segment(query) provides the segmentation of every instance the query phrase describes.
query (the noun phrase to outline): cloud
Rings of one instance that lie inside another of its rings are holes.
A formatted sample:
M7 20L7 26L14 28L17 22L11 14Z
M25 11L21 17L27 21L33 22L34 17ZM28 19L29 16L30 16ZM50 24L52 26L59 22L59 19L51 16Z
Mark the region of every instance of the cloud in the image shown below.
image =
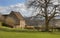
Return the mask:
M7 14L8 14L12 11L16 11L19 12L24 16L32 16L32 13L34 12L31 12L35 10L33 8L27 9L26 10L26 5L23 3L18 3L16 4L4 7L2 6L0 6L0 13ZM57 3L58 2L54 3L57 4ZM36 14L35 12L34 15Z
M30 16L33 9L32 8L28 9L26 9L26 7L24 3L17 3L19 4L12 5L5 7L1 7L0 5L0 13L7 14L8 14L12 11L16 11L19 12L24 16Z

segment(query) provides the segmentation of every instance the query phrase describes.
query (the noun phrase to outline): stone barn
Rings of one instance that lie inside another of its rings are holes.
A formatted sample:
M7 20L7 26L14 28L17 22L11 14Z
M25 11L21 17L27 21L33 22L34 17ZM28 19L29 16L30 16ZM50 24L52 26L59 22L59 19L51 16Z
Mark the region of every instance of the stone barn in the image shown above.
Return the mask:
M4 19L2 21L3 23L8 25L9 27L16 28L20 28L24 29L25 27L25 21L23 16L18 12L11 11L11 13L6 15L2 15L2 16Z

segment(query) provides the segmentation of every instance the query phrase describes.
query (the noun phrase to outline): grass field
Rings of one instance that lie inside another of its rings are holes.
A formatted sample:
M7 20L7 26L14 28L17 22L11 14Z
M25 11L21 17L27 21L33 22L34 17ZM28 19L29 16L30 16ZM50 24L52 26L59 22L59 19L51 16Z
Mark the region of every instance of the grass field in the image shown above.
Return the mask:
M12 32L0 31L0 38L60 38L60 34L59 33L55 33L43 32Z
M16 33L16 31L12 31L17 29L14 29L2 27L0 27L0 38L60 38L60 32L19 32L19 30L18 32L19 28ZM1 22L0 24L1 26ZM27 31L27 30L26 29L26 31Z

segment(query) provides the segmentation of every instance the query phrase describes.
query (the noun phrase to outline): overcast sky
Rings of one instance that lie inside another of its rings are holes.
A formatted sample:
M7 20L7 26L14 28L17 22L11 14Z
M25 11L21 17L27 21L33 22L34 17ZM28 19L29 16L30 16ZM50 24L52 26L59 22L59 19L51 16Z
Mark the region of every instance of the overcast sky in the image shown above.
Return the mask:
M31 7L28 11L28 8L27 10L25 4L26 0L0 0L0 13L7 14L8 14L13 10L14 11L18 11L24 16L30 16L32 12L33 9ZM56 0L54 4L57 4Z

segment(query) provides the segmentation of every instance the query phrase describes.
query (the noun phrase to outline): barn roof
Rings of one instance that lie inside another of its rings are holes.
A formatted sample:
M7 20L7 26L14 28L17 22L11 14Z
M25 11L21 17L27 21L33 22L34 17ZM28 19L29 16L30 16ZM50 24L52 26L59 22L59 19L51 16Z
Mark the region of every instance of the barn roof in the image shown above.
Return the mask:
M21 14L20 12L11 11L10 15L11 13L15 14L18 19L23 20L24 18Z

